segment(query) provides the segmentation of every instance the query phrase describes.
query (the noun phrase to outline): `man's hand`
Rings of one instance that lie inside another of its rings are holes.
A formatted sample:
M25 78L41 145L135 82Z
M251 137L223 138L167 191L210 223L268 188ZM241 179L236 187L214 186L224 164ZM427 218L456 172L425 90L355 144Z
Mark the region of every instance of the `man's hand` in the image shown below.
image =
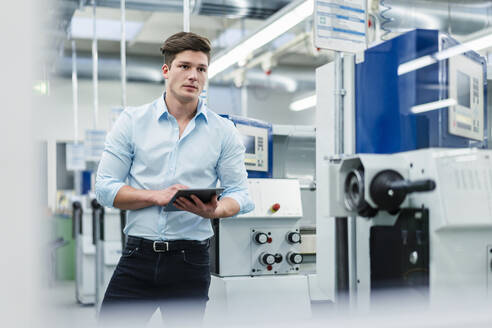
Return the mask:
M190 212L205 218L214 218L218 217L216 212L218 205L217 195L213 195L211 201L207 203L203 203L197 196L192 194L190 197L193 201L191 201L185 197L181 197L177 198L176 202L174 203L175 207L181 210Z
M174 196L178 190L184 189L188 189L188 186L183 185L179 184L175 184L165 189L153 191L152 197L152 201L154 205L162 206L166 206L171 200Z

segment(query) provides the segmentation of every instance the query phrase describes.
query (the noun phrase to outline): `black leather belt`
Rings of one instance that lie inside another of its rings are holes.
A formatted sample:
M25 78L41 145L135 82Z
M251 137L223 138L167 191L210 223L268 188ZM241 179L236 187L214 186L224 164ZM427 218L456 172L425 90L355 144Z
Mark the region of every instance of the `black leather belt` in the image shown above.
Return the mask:
M155 241L139 237L128 236L127 243L128 246L133 245L138 246L146 250L151 250L155 252L166 252L171 251L182 250L191 248L199 246L205 246L209 244L209 238L203 241L191 240L184 240L162 241Z

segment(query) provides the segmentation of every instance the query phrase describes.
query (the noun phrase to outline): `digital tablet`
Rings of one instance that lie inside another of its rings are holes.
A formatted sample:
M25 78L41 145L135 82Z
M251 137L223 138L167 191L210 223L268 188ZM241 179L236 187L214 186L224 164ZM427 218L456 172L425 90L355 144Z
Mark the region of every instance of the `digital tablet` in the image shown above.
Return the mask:
M175 207L174 203L178 197L185 197L194 202L189 196L193 194L197 196L202 202L207 203L211 201L213 195L219 196L224 190L224 188L205 188L201 189L182 189L177 191L177 192L168 204L164 207L164 211L182 211Z

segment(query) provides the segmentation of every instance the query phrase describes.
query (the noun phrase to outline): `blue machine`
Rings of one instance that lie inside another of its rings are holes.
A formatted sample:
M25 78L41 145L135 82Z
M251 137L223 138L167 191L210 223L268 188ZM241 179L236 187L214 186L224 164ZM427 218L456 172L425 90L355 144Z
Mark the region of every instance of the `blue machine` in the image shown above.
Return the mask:
M245 148L245 164L248 174L248 178L272 178L273 158L273 141L272 124L258 120L242 117L230 115L221 115L221 116L229 119L234 123L242 137Z
M441 50L454 46L458 43L449 37L434 30L414 30L366 50L363 62L356 65L355 93L356 101L356 153L391 153L433 147L446 147L457 148L472 147L487 148L486 88L487 84L485 59L474 52L468 52L411 72L397 76L398 65L423 56L434 54ZM414 106L449 99L456 99L457 105L416 114L410 110Z

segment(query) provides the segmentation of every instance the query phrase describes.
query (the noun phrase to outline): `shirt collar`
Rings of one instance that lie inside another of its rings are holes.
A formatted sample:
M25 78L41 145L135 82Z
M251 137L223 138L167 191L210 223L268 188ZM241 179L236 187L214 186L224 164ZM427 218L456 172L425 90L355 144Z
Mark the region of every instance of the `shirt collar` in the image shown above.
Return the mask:
M156 119L158 120L162 117L167 118L169 114L169 112L166 104L164 100L165 98L166 93L164 92L163 96L158 99L157 102L157 112L156 110L157 115ZM197 119L199 116L203 116L206 122L208 123L208 113L207 106L206 106L201 98L199 98L197 109L197 112L195 116Z

